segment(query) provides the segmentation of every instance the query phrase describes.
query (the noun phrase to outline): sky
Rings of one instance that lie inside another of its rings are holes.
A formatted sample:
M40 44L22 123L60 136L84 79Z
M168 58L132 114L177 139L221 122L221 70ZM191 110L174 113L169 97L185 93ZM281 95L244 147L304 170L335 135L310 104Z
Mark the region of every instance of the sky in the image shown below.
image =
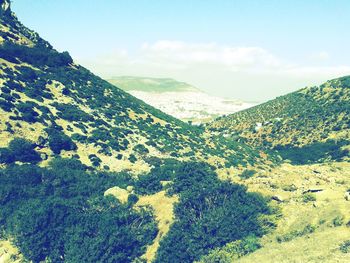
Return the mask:
M329 79L350 74L350 36L349 32L350 20L350 1L345 0L217 0L82 0L13 0L12 9L26 26L36 31L59 51L68 51L76 61L103 78L110 78L114 76L126 76L168 77L187 82L212 95L244 100L261 102L307 86L317 85Z

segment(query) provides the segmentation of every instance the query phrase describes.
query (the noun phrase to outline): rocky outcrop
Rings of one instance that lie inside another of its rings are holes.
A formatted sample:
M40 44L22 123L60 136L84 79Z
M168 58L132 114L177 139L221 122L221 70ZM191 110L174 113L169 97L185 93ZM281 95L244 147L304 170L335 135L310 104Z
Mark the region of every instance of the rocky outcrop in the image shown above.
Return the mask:
M345 200L350 201L350 191L346 191L344 195Z
M11 12L10 5L10 0L0 0L0 15L6 14Z

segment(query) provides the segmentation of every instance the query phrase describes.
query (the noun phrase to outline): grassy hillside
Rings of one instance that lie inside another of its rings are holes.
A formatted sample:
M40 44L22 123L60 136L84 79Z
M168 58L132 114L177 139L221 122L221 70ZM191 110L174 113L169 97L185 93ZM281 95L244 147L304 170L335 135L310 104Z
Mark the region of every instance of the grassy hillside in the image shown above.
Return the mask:
M154 92L160 93L165 92L176 92L195 91L199 91L198 89L186 83L177 81L173 79L167 78L148 78L144 77L124 76L119 77L113 77L107 81L126 91L135 90L135 91Z
M350 76L328 81L319 87L313 87L305 88L254 107L228 116L219 118L208 125L208 130L217 132L224 135L255 145L278 149L290 157L295 158L303 152L307 152L312 155L318 156L323 152L329 152L329 155L338 155L334 152L340 152L339 156L334 156L333 160L347 155L347 153L341 151L348 149L350 137Z

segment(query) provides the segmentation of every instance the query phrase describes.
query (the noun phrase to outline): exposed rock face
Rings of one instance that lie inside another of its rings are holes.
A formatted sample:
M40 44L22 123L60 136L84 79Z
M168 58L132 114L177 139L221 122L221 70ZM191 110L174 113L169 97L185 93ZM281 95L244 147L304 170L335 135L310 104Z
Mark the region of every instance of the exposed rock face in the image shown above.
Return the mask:
M1 15L11 12L10 7L10 0L0 0L0 15Z
M347 191L344 195L345 200L350 201L350 191Z

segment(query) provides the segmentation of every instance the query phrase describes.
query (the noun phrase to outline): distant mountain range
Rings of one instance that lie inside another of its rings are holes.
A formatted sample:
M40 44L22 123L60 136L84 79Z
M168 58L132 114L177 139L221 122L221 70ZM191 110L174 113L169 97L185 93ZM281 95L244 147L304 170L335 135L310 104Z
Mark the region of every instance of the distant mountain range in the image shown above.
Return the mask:
M125 76L121 77L115 77L108 80L109 82L126 91L136 97L168 114L184 121L191 121L194 123L201 123L210 121L219 116L233 113L256 105L256 103L250 102L243 102L238 100L228 99L210 95L191 85L184 82L180 82L173 79L165 78L150 78L140 77Z

